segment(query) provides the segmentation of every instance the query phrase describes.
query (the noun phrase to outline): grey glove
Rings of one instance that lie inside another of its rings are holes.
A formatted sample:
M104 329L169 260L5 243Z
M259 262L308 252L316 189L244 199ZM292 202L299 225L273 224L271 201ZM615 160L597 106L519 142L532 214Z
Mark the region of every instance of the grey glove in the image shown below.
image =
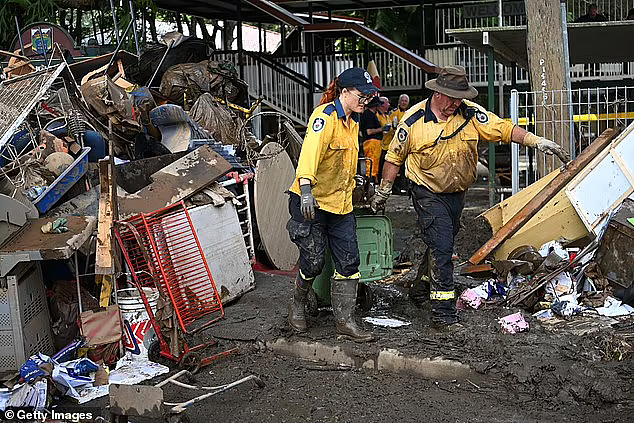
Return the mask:
M394 181L390 181L385 179L382 179L380 184L375 193L370 199L370 208L372 212L376 214L379 210L383 210L385 208L385 204L391 193Z
M559 157L564 164L571 160L566 152L561 146L554 142L545 138L541 137L537 141L536 147L542 152L550 155L554 154Z
M312 188L310 184L304 184L300 186L301 198L301 202L300 209L304 219L309 220L313 220L315 217L315 209L319 207L312 193Z

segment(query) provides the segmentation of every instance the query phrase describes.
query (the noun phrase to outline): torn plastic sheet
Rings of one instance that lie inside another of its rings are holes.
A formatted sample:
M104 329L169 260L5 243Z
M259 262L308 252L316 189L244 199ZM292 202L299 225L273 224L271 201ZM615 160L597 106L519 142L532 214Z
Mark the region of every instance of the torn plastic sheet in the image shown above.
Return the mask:
M75 362L71 360L71 362L62 363L54 366L52 377L58 386L64 387L67 389L65 395L75 398L79 397L79 393L80 388L86 385L90 385L91 387L94 380L94 375L86 376L72 375Z
M411 325L411 322L408 322L393 318L390 318L386 316L379 316L377 317L367 317L363 318L363 321L371 324L376 326L396 328Z
M546 243L540 247L539 252L543 257L547 257L550 253L554 252L561 258L565 260L569 260L570 258L568 251L557 241L551 241Z
M626 316L634 313L634 308L613 297L608 296L605 300L603 307L599 307L595 309L598 314L604 316L611 317L615 317Z
M581 313L583 309L578 303L575 295L563 295L556 301L551 305L551 310L556 314L563 317L570 317Z
M529 324L525 320L521 312L518 312L499 319L499 322L502 327L503 332L506 333L513 334L530 330L529 329Z
M169 368L165 366L146 360L128 360L124 358L117 361L116 369L110 372L109 376L109 384L104 385L98 386L85 386L78 390L78 396L74 398L81 404L85 403L107 395L110 383L132 385L138 384L143 381L148 380L163 374L169 373Z

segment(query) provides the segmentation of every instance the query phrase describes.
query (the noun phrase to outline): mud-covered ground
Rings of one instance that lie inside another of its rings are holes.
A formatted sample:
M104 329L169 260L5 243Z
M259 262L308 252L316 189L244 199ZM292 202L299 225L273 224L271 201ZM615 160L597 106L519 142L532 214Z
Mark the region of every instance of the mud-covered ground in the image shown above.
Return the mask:
M249 382L191 407L187 414L191 422L386 422L634 422L634 364L628 346L633 344L632 326L624 322L618 330L595 317L544 325L525 314L531 326L530 332L513 335L502 334L497 323L498 318L520 310L488 305L476 311L461 311L463 330L442 334L429 327L429 308L417 309L407 298L405 285L414 273L419 256L416 251L420 244L416 239L415 214L407 197L390 197L387 213L393 223L395 249L415 265L413 270L399 278L392 278L389 284L374 284L375 307L363 315L385 315L411 322L410 326L397 329L373 328L380 339L374 343L361 345L335 339L332 315L326 308L309 320L309 333L293 336L286 324L286 307L292 284L292 277L256 273L257 288L226 308L226 318L214 326L210 334L221 340L223 349L238 346L241 353L204 368L197 376L198 382L207 385L226 383L251 374L259 376L267 385L262 389ZM279 337L344 345L361 355L385 348L395 348L406 354L454 359L469 365L476 371L472 379L435 381L412 375L353 369L341 369L273 354L262 347L262 342ZM456 263L463 262L490 237L490 230L485 223L474 219L487 205L486 187L476 187L470 191L463 219L464 227L456 242ZM165 401L183 400L195 396L195 392L171 386L165 388ZM458 276L459 286L474 285L480 281Z

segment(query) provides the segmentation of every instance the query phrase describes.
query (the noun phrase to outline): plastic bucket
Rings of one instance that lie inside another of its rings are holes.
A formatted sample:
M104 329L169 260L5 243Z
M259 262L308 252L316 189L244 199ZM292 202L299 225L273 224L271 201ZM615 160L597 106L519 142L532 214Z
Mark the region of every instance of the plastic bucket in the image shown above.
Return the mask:
M143 343L145 335L151 327L151 325L145 305L136 287L117 290L118 299L118 303L123 320L124 327L123 336L124 346L128 355L135 359L147 360L147 350ZM143 289L153 313L156 313L159 294L155 288L145 287Z

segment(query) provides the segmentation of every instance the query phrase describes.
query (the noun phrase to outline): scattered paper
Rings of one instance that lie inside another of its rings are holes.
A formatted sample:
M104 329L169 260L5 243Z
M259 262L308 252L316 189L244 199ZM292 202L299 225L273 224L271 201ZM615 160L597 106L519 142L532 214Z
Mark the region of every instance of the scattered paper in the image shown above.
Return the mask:
M396 328L411 325L411 322L408 322L397 319L386 317L388 316L380 316L376 317L366 317L362 320L376 326Z
M529 331L529 324L525 320L521 312L517 312L517 313L509 315L498 320L502 328L504 333L514 334L520 332Z
M533 314L533 318L534 317L538 319L551 319L555 317L554 312L550 309L544 309L546 310L541 310Z
M628 305L629 304L624 304L619 300L615 298L608 296L605 300L603 307L596 308L597 313L603 316L614 317L625 316L630 314L634 312L634 308Z

